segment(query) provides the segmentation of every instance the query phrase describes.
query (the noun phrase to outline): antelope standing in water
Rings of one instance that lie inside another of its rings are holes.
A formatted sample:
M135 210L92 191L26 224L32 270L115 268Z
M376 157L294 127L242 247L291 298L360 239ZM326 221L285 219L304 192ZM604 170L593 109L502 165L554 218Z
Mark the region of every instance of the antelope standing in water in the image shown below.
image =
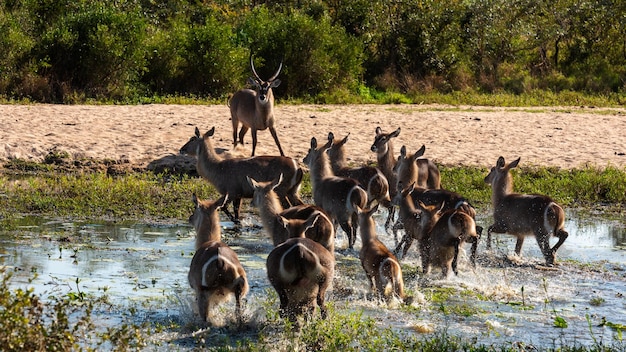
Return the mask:
M422 261L422 269L425 274L430 273L431 265L439 265L442 270L442 277L447 278L451 270L458 276L458 271L457 267L460 248L465 243L472 243L472 249L471 260L473 265L475 265L476 250L478 241L478 236L474 219L463 211L456 209L444 210L444 204L438 205L426 205L420 201L417 206L421 213L420 227L424 237L420 240L420 253Z
M513 192L513 179L509 169L516 168L521 158L519 158L506 165L504 159L501 155L484 180L486 184L490 184L492 189L492 200L494 223L488 228L487 249L491 248L491 233L508 233L517 237L515 252L519 257L526 234L527 235L534 235L545 259L547 265L551 266L555 264L557 250L564 242L569 235L564 228L565 213L563 209L548 196L519 194ZM551 248L549 240L551 233L558 238L558 242Z
M255 69L252 56L250 62L251 67L254 77L248 78L248 83L254 87L254 89L242 89L236 92L229 100L229 104L233 129L233 134L234 146L236 147L239 141L243 146L243 139L248 130L251 129L253 143L252 148L252 155L254 157L257 143L257 131L262 130L269 129L272 136L279 150L281 156L284 156L274 125L275 121L274 112L274 97L272 88L278 87L282 81L277 78L282 68L282 61L277 71L266 81L262 80L257 73ZM241 128L237 136L237 130L240 123Z
M258 181L270 181L278 178L282 173L284 181L275 190L285 208L293 205L304 204L298 195L303 172L294 159L282 156L260 156L245 158L237 158L225 159L215 151L210 138L215 134L215 126L202 136L196 126L194 136L180 149L180 153L197 157L196 167L199 174L210 182L221 195L229 194L227 205L232 199L234 216L230 213L225 205L222 209L234 223L238 223L242 198L253 198L253 190L246 177L251 177Z
M215 306L230 299L233 294L236 301L236 316L239 324L243 323L242 312L242 300L246 295L249 289L245 271L234 251L221 241L221 233L218 214L219 208L225 206L228 196L223 197L216 201L199 200L194 193L192 198L195 208L188 222L193 226L196 232L195 251L190 267L188 278L191 287L195 290L199 313L203 321L209 321L211 312Z
M278 179L268 182L258 182L251 178L247 178L254 190L254 194L252 204L259 209L259 213L265 230L269 233L272 238L275 247L288 239L291 233L295 233L299 236L299 231L289 227L300 226L304 226L304 221L319 217L314 223L314 225L305 230L305 236L321 244L332 253L334 253L335 232L333 223L323 210L315 205L303 204L284 209L280 203L277 195L274 189L282 182L282 175Z
M397 161L393 156L394 150L392 139L397 137L400 133L401 129L399 126L397 130L390 133L384 133L380 127L377 127L375 131L376 135L373 143L371 147L371 151L376 153L377 157L378 167L387 179L388 183L390 186L389 190L392 200L396 193L395 185L397 184L397 179L396 174L393 169ZM389 229L393 220L395 213L395 208L391 207L385 223L385 229Z
M440 173L437 166L429 159L419 158L425 154L425 146L423 145L412 155L407 155L406 145L401 147L400 154L393 170L397 176L397 181L401 182L405 185L409 185L415 183L417 187L427 189L441 189Z
M359 228L362 242L362 245L359 256L372 290L376 292L379 298L383 298L388 301L394 297L404 301L406 298L401 268L397 259L389 250L378 238L374 219L372 218L372 214L376 212L378 208L378 204L372 208L363 210L358 209Z
M399 219L393 229L395 235L398 228L396 225L401 222L405 232L401 240L394 251L394 253L403 259L414 240L420 240L424 237L420 225L421 211L415 206L419 201L426 205L443 205L442 211L455 210L462 211L475 220L476 211L466 198L457 193L448 190L440 189L432 190L420 188L416 188L415 184L411 184L407 187L403 188L403 182L398 182L397 193L392 202L395 206L399 207ZM479 238L482 235L483 227L476 225L476 231ZM475 253L475 247L472 252ZM398 254L402 251L401 255Z
M297 317L304 314L306 319L312 314L316 305L320 308L321 318L325 319L327 315L325 300L326 291L331 287L334 274L335 261L334 254L318 243L310 239L303 237L306 228L299 233L290 233L290 238L273 249L267 257L266 265L268 278L280 298L280 308L279 313L282 318L286 317L292 322L297 324Z
M391 200L389 190L389 184L385 176L378 168L370 166L353 167L349 167L345 153L344 145L348 140L349 134L339 141L335 141L333 132L329 132L328 139L331 143L328 153L333 173L337 176L352 178L356 179L366 191L368 195L368 208L375 201L389 209L391 206Z
M304 161L309 167L313 192L313 201L328 213L334 221L338 222L341 227L347 234L349 248L352 249L355 242L358 224L358 219L356 211L357 207L364 208L367 203L367 194L355 179L335 176L332 171L326 150L330 147L330 141L318 149L317 141L314 136L311 140L311 145L307 155L305 156Z

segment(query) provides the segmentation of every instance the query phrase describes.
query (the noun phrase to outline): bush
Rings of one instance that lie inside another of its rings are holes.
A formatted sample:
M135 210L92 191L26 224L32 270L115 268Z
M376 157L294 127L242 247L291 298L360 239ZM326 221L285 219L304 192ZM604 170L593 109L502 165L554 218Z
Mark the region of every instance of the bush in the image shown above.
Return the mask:
M51 24L34 50L39 63L39 74L48 78L53 90L52 100L59 102L66 101L77 93L86 97L104 99L117 99L131 94L135 83L138 79L144 65L143 41L146 33L146 23L138 11L116 9L107 2L86 2L83 7L75 12L70 11Z
M273 12L263 6L255 9L245 18L238 31L243 46L250 47L255 60L255 67L261 78L265 79L275 72L281 60L286 64L281 75L282 84L276 89L278 96L313 96L330 91L336 88L347 87L355 88L360 81L362 70L362 50L358 42L346 34L343 28L332 25L329 17L324 16L317 21L300 11L292 11L287 14Z
M187 94L207 96L217 98L244 86L245 80L244 70L247 66L248 59L245 48L236 47L235 38L231 26L222 22L213 16L207 16L201 24L191 23L187 17L178 17L172 21L168 28L159 30L150 41L149 48L148 71L144 77L144 82L154 91L160 94Z

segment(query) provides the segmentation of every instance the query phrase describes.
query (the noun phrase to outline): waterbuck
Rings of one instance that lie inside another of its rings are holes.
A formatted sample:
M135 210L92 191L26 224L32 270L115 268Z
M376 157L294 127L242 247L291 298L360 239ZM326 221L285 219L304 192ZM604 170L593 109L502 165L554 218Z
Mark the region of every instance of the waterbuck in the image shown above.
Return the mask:
M397 137L400 134L401 128L399 127L394 131L390 133L384 133L380 127L377 127L375 131L376 135L373 143L370 149L377 154L378 167L387 179L388 183L390 186L389 190L391 198L395 196L397 180L396 174L393 170L397 160L393 157L394 149L392 139ZM385 229L389 229L393 220L395 213L395 209L391 207L385 223Z
M266 265L268 278L271 284L277 292L280 300L280 308L279 313L282 318L287 317L290 321L297 324L297 317L302 314L311 315L316 305L320 308L321 317L325 319L327 315L325 304L326 291L331 287L334 274L335 260L333 254L320 244L310 239L302 237L295 237L287 240L273 249L267 257Z
M438 168L430 159L419 158L424 155L426 147L424 145L412 155L407 155L406 146L402 145L400 152L400 155L393 169L396 173L397 181L401 182L405 185L409 185L415 183L417 187L427 189L441 189L440 177L440 173Z
M350 167L348 164L344 146L348 140L349 134L340 140L335 141L333 132L329 132L328 139L331 143L328 153L333 173L337 176L352 178L357 180L366 191L368 195L368 208L375 201L389 209L391 206L391 200L389 190L389 184L386 178L378 168L370 166Z
M316 204L326 211L330 216L333 221L338 223L347 235L349 248L352 249L356 239L358 220L356 211L357 207L364 208L367 203L367 194L364 189L360 187L357 180L350 178L335 176L332 171L326 150L330 147L330 141L318 149L317 140L314 136L311 140L310 149L304 159L304 163L308 164L313 192L313 199Z
M423 233L423 237L420 241L420 253L422 261L422 269L425 274L430 273L431 265L439 265L442 270L442 277L447 278L451 270L458 276L458 271L457 267L460 248L465 243L472 243L472 248L471 261L475 266L476 249L478 241L478 236L474 219L463 211L456 209L443 210L445 204L437 205L425 205L422 201L417 202L418 208L421 213L420 230Z
M314 205L304 204L291 207L287 209L283 208L274 189L282 182L282 175L278 179L267 182L260 182L248 177L248 181L254 190L252 205L258 208L261 219L264 227L271 237L275 247L288 239L291 233L300 233L293 227L302 226L306 226L305 221L311 219L318 218L310 228L306 229L305 236L321 244L332 253L334 253L335 230L332 222L325 212L321 208Z
M251 69L254 76L248 79L248 83L254 87L254 89L242 89L233 94L228 103L230 110L233 129L233 134L234 146L236 147L238 143L244 144L243 138L250 128L253 142L252 149L252 155L254 157L257 143L257 131L262 130L269 129L272 136L279 150L281 156L284 156L274 125L275 121L274 114L274 97L272 89L279 86L281 81L277 78L282 68L282 61L277 71L266 81L262 80L257 73L255 69L252 56L250 60ZM237 140L237 132L239 124L241 124L241 128L238 135L239 140Z
M357 209L358 214L359 228L362 244L359 256L363 268L370 284L370 288L377 293L379 299L384 299L389 302L394 297L404 301L406 297L404 291L404 286L401 268L397 259L382 242L378 239L375 222L372 216L378 209L378 204L370 209Z
M222 209L234 223L238 223L242 198L253 198L253 190L246 178L251 177L259 181L270 181L276 179L282 174L284 181L275 190L279 197L283 206L287 207L303 203L299 196L299 190L303 172L294 159L282 156L260 156L245 158L238 158L226 159L215 152L210 138L215 132L215 126L202 136L196 126L194 136L180 149L180 153L197 157L196 167L199 174L210 182L221 195L229 194L229 203L232 199L234 216L229 212L225 205Z
M397 189L397 193L392 202L395 206L399 207L399 218L393 229L395 235L400 223L406 232L394 251L394 253L403 259L414 240L420 241L424 237L420 225L421 213L416 205L419 201L427 205L439 205L443 204L443 211L454 210L462 211L469 215L472 219L475 219L476 211L466 198L455 192L443 189L429 190L431 189L416 188L414 183L403 189L403 182L398 182ZM481 236L483 228L476 225L476 231L479 238ZM474 259L476 250L473 245L472 251Z
M488 228L487 249L491 248L491 233L508 233L517 237L515 252L519 257L526 234L527 235L534 235L548 266L552 266L555 262L557 249L564 243L568 235L564 228L565 213L563 209L548 196L540 195L530 195L513 193L513 179L509 169L517 167L520 157L509 164L505 164L505 160L501 155L484 180L486 184L490 184L492 189L492 200L494 223ZM551 233L558 238L558 242L551 248L549 240Z
M221 233L218 215L217 211L226 204L228 196L226 195L216 201L200 200L194 193L192 198L195 208L193 213L189 218L189 222L196 230L195 253L191 262L188 278L191 287L195 290L199 313L203 321L209 321L214 307L219 304L230 299L231 295L235 295L236 303L236 316L239 324L243 323L242 312L242 300L248 292L249 288L245 271L234 251L221 241Z

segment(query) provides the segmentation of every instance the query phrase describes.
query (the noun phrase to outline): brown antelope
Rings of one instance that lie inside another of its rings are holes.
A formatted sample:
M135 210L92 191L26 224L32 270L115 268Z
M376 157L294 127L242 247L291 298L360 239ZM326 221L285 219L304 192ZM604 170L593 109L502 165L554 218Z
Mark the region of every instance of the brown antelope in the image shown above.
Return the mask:
M304 226L303 221L313 218L319 217L314 226L305 230L305 236L321 244L332 253L334 253L335 232L333 223L322 209L314 205L303 204L284 209L280 203L278 196L274 190L282 182L282 174L278 179L267 182L258 182L248 176L248 181L254 190L252 205L258 207L263 226L272 238L275 247L288 239L290 233L300 234L296 226Z
M472 264L475 264L475 251L478 240L478 236L473 218L464 212L457 209L444 210L444 204L438 205L426 205L422 202L418 202L418 208L421 212L421 218L420 227L424 237L420 242L420 251L421 255L423 272L426 274L430 273L431 265L439 265L442 270L442 277L447 278L451 270L458 276L458 271L457 267L460 248L465 243L472 243Z
M289 318L292 322L297 323L297 317L302 314L311 315L316 305L320 308L321 316L325 319L327 314L325 303L326 291L331 287L334 274L335 260L333 254L320 244L310 239L302 237L295 237L287 240L273 249L268 256L266 263L268 279L277 292L280 300L280 316Z
M329 132L328 139L331 143L331 147L328 149L328 153L333 173L337 176L356 179L366 191L368 195L368 208L375 201L389 209L391 206L391 200L389 190L389 184L386 178L378 168L370 166L353 167L349 167L345 153L344 145L348 140L349 134L339 141L335 141L333 132Z
M304 159L304 163L308 164L313 192L313 199L316 205L322 208L330 216L333 221L338 223L347 235L349 248L352 249L356 238L358 224L358 220L356 211L357 207L364 208L367 203L367 194L355 179L335 176L332 171L326 150L330 147L330 142L317 149L317 141L314 136L311 140L310 149Z
M398 182L401 182L405 185L409 185L415 182L417 187L427 189L441 189L440 178L440 173L438 168L433 162L428 159L419 159L425 153L425 147L423 144L422 147L411 156L407 156L406 146L401 146L400 154L393 170L396 172Z
M393 170L396 163L396 160L393 155L394 151L392 140L400 134L401 129L399 126L397 130L390 133L384 133L380 127L377 127L375 131L376 135L373 143L370 149L377 154L378 167L387 179L390 188L389 191L392 199L396 193L396 188L393 186L397 184L397 178L395 173ZM385 224L385 228L389 229L393 220L395 211L393 207L389 211Z
M455 210L463 211L475 220L476 212L472 205L463 197L458 193L443 189L431 190L421 188L417 188L412 184L406 188L403 188L403 183L399 182L397 188L397 193L392 202L394 205L399 207L399 216L398 223L401 223L405 231L404 235L394 251L400 258L404 258L408 250L411 246L414 240L420 241L423 237L422 231L419 225L420 219L420 211L416 208L415 204L421 202L427 205L433 205L444 204L442 211ZM477 242L472 247L472 262L475 263L475 258ZM482 233L482 227L476 225L476 231L479 238ZM393 230L395 236L399 226L395 224ZM403 254L399 254L401 249Z
M491 233L508 233L517 237L515 252L519 257L525 236L534 234L547 264L551 266L555 263L557 250L564 242L569 235L564 228L565 213L563 209L549 197L542 195L530 195L513 193L513 179L509 169L516 168L521 158L519 158L505 166L505 159L500 155L496 164L485 178L485 183L490 184L492 189L492 200L494 223L488 228L487 249L491 248ZM558 238L558 242L551 248L549 241L551 233Z
M359 230L361 235L362 245L359 255L361 263L370 284L372 291L377 292L379 299L384 299L388 301L395 297L403 301L406 299L401 268L397 259L382 242L378 239L375 222L371 215L377 211L379 205L377 203L373 208L364 210L358 209Z
M304 204L298 195L303 172L294 159L282 156L260 156L254 157L225 159L214 150L210 137L214 135L215 126L201 137L197 126L193 137L180 149L180 153L197 157L197 163L196 167L199 174L210 182L221 195L229 194L229 203L232 198L234 216L229 213L226 206L221 208L235 223L239 222L240 207L242 198L253 198L253 190L247 180L248 176L260 181L269 181L277 179L282 173L284 180L275 190L285 207L293 205Z
M194 193L192 199L195 206L194 213L190 216L189 221L196 231L195 252L191 262L188 278L191 287L195 290L199 313L203 321L209 321L212 309L217 305L228 300L232 294L236 297L236 315L239 323L243 323L242 312L242 300L246 295L249 289L245 271L236 254L231 248L221 241L221 232L217 210L226 205L227 195L216 201L199 200Z
M244 144L243 139L248 130L251 129L253 143L252 148L252 156L254 156L257 143L257 131L262 130L269 129L272 136L279 150L281 156L284 156L274 125L275 121L274 114L274 97L272 89L279 86L281 81L277 78L282 68L282 61L275 74L265 81L260 78L255 69L252 56L250 62L252 71L255 76L248 79L248 83L254 87L254 89L242 89L236 92L230 99L228 104L230 108L233 131L234 146L236 147L238 143ZM239 142L237 139L237 130L240 122L242 126L239 132Z

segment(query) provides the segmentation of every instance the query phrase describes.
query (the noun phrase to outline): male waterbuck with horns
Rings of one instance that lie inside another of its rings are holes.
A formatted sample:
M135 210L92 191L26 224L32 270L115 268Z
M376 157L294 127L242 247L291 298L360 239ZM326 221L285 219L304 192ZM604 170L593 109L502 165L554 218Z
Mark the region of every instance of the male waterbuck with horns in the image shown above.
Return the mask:
M488 229L487 248L491 248L491 233L508 233L517 237L515 252L519 256L526 235L534 234L548 266L554 265L556 258L556 252L569 235L564 229L565 214L563 209L549 197L542 195L513 194L513 179L509 169L517 167L520 157L509 164L505 164L505 160L501 155L484 180L492 189L492 199L494 223ZM551 248L549 240L551 233L558 238L558 242Z
M233 134L234 146L236 147L238 143L244 144L243 139L249 128L251 129L252 139L252 155L254 157L257 143L257 131L262 130L269 129L272 136L279 150L281 156L284 156L274 125L275 121L274 114L274 97L272 89L279 86L281 81L277 78L282 68L282 61L276 72L266 81L262 80L257 73L254 66L253 58L251 56L250 61L251 68L254 76L248 79L248 83L254 87L254 89L242 89L236 92L229 100L229 104L233 129ZM241 122L242 126L237 136L238 127Z
M197 157L196 167L199 174L210 182L217 190L222 195L228 194L234 209L234 216L229 213L225 206L221 208L235 223L239 222L239 210L242 198L252 198L254 191L246 177L251 177L258 181L271 181L279 178L282 173L284 181L275 189L284 207L303 203L299 196L299 190L303 172L294 159L282 156L260 156L245 158L237 158L225 159L214 150L211 139L215 132L215 126L201 137L198 127L196 127L194 136L180 149L180 153Z
M217 211L227 202L227 195L216 201L199 200L194 193L192 199L195 206L194 213L189 217L189 222L194 228L196 232L195 251L190 267L188 278L191 287L195 290L199 313L203 321L207 321L216 305L229 299L232 294L236 297L236 316L239 324L243 323L242 312L242 301L249 289L246 273L236 254L231 248L221 241L221 233L218 215Z
M352 250L356 239L358 224L358 217L356 211L358 207L365 208L367 201L367 192L361 187L356 179L335 176L332 171L327 153L327 150L330 146L330 141L324 145L318 148L317 140L314 136L311 140L311 145L309 150L303 161L308 165L310 174L314 203L324 209L333 220L337 222L346 233L348 238L348 246Z

